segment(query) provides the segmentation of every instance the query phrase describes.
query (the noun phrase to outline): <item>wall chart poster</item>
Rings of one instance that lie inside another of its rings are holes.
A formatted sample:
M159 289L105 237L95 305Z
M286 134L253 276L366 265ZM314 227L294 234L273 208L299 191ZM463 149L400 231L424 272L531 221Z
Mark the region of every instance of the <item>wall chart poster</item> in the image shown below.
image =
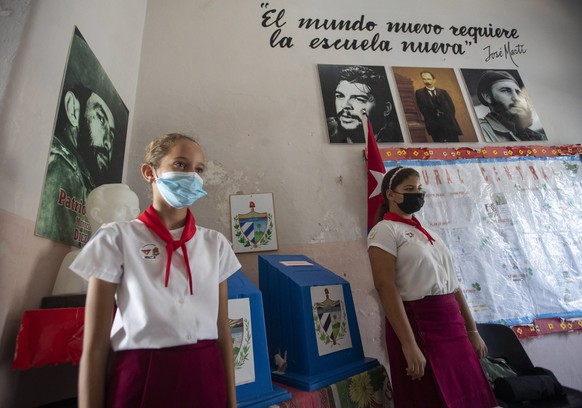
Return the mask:
M582 201L582 164L579 156L564 156L539 158L529 157L490 159L485 158L449 161L429 160L384 161L387 171L397 165L416 168L421 175L421 183L426 193L425 207L416 215L421 222L435 230L446 243L453 255L456 272L468 303L477 322L499 322L512 325L531 322L535 318L558 316L565 318L582 316Z

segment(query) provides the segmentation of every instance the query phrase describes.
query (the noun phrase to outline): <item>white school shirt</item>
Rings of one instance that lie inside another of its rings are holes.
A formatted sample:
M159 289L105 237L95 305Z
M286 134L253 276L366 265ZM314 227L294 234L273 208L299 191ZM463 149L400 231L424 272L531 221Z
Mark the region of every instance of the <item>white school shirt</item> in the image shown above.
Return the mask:
M118 285L116 293L117 310L111 332L111 344L114 351L171 347L196 343L200 340L218 338L217 322L219 298L219 284L241 268L227 239L219 232L198 226L195 234L186 244L193 280L193 295L190 294L187 273L181 247L173 252L168 287L165 287L167 254L164 241L160 238L141 221L136 219L103 225L84 247L69 268L87 280L92 276ZM171 231L175 239L180 238L183 228Z
M440 295L452 293L459 288L459 283L453 267L452 255L440 237L433 231L425 228L435 240L432 246L425 234L424 234L413 226L399 222L382 220L372 228L368 236L368 247L375 246L391 254L396 257L396 285L403 300L408 301L417 300L430 295Z

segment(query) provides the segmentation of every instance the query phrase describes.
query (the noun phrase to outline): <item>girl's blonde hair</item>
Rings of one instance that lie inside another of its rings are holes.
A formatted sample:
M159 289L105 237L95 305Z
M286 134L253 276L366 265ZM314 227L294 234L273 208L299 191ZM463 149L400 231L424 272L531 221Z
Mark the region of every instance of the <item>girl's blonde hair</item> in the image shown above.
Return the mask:
M200 145L194 138L183 134L175 133L169 133L158 138L150 142L146 148L144 159L144 163L148 164L157 169L162 159L177 142L181 140L188 140Z

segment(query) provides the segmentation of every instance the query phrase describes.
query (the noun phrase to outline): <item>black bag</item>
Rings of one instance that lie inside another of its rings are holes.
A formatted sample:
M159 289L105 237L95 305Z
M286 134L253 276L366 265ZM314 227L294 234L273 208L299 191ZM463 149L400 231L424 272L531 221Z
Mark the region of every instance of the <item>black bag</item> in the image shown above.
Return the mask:
M554 375L550 370L539 367L534 367L521 372L518 376L499 377L494 380L493 386L495 395L502 400L508 402L515 402L530 401L559 396L564 395L564 391L562 386Z

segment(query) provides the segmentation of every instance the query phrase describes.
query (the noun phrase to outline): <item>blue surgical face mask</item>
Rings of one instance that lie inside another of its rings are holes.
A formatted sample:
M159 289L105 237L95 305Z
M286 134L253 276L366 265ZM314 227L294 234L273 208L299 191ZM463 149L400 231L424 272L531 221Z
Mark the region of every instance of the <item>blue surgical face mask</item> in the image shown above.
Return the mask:
M190 206L198 199L207 195L207 193L203 188L203 181L199 174L195 172L166 172L156 178L156 184L161 195L169 205L175 208L182 208Z

